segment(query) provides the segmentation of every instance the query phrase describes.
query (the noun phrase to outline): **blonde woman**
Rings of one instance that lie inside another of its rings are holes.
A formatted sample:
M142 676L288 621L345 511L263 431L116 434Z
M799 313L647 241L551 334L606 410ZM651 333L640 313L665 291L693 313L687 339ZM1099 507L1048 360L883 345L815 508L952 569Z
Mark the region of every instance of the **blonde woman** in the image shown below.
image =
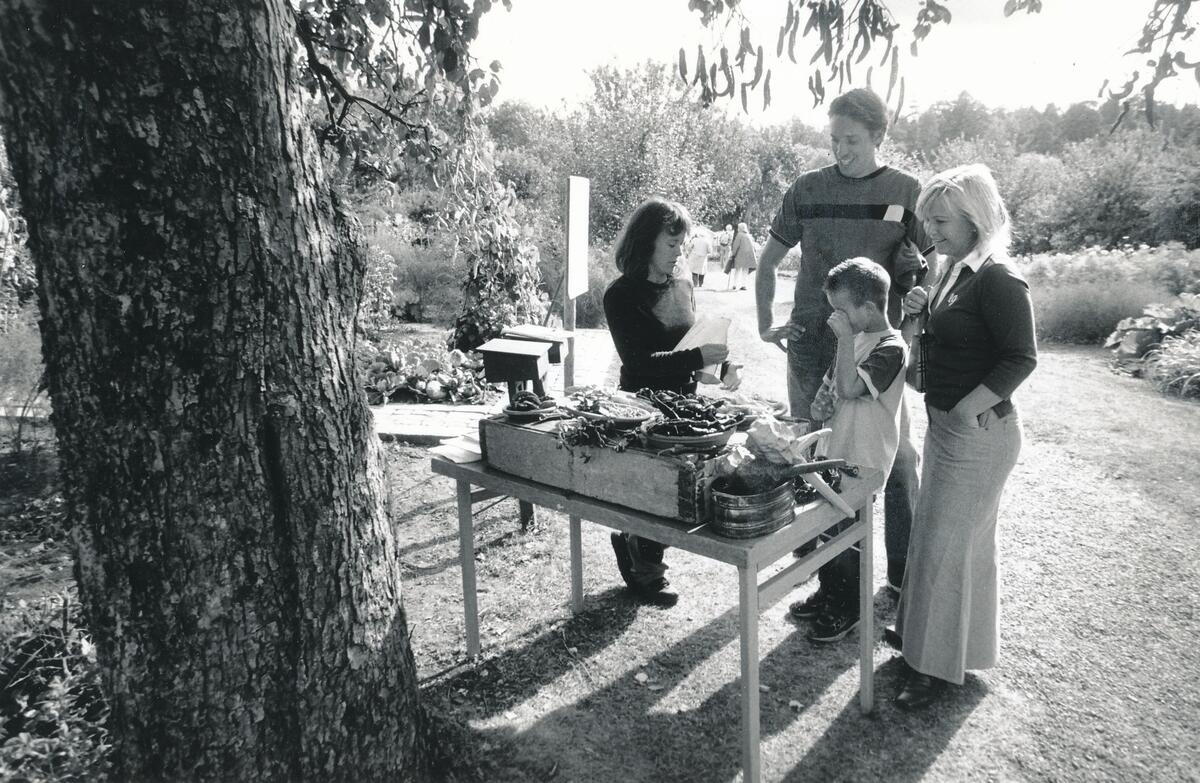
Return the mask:
M930 289L914 288L902 301L906 314L927 313L926 405L929 423L925 441L921 483L913 522L896 628L911 675L895 701L902 710L922 709L935 701L948 683L962 685L966 669L986 669L996 664L999 639L996 540L1000 496L1022 446L1022 427L1011 395L1036 367L1037 352L1029 287L1007 257L1010 234L1010 219L989 169L976 163L936 174L922 189L915 210L944 261L939 283Z

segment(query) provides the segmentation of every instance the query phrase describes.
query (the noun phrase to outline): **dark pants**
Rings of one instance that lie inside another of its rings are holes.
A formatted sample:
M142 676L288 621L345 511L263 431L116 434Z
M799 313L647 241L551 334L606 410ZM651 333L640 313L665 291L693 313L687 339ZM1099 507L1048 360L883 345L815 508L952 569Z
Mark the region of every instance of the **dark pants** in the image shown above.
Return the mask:
M662 562L667 545L628 533L613 533L611 538L621 576L628 586L635 589L660 590L668 586L664 574L668 567ZM642 385L629 384L623 376L619 388L624 391L638 392ZM695 382L679 387L669 388L669 390L684 394L695 392ZM664 388L653 387L656 391Z
M659 590L666 586L665 573L667 567L663 562L663 556L666 546L660 543L628 533L613 533L612 542L617 558L618 568L625 583L632 589Z
M693 283L695 287L702 287L704 283L705 275L703 274L692 273L692 277Z

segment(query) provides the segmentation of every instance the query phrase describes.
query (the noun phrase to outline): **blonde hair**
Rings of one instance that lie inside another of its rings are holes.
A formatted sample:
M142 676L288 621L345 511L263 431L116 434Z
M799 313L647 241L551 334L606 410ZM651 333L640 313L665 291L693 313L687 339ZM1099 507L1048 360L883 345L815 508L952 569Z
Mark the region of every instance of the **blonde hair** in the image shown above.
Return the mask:
M974 227L977 237L972 249L1006 256L1011 242L1011 220L990 169L982 164L969 164L952 168L934 175L925 184L918 198L915 211L919 219L925 221L933 203L940 201L963 216Z

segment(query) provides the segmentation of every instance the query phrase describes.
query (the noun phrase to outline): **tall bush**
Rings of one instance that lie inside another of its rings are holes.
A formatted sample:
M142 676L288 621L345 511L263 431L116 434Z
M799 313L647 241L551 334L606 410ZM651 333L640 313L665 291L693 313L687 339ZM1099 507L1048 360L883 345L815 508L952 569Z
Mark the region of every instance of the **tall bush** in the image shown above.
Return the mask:
M1121 320L1138 316L1148 304L1169 300L1177 293L1200 289L1200 250L1188 251L1177 243L1155 248L1126 246L1113 250L1094 247L1070 254L1039 254L1017 260L1030 286L1039 338L1049 341L1092 344L1102 342Z
M1053 219L1054 229L1051 244L1056 249L1068 249L1095 244L1111 246L1123 241L1141 242L1153 239L1147 206L1150 196L1150 178L1157 147L1161 146L1162 140L1145 131L1089 140L1067 146L1063 153L1064 172Z

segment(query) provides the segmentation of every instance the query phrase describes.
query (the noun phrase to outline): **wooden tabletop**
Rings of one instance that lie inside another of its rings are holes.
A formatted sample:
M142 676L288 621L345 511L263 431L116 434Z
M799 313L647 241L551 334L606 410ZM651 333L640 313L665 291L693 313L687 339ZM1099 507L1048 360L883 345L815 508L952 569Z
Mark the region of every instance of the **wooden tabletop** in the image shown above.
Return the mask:
M684 523L591 498L502 472L480 462L460 464L435 457L431 465L433 472L490 489L548 508L651 539L667 545L741 567L752 565L761 567L774 562L839 521L843 516L826 501L820 500L796 506L794 521L775 532L751 539L735 539L718 536L705 526L691 533ZM885 478L882 472L864 469L857 478L843 476L840 494L852 508L860 508L873 501L874 496L883 486Z

